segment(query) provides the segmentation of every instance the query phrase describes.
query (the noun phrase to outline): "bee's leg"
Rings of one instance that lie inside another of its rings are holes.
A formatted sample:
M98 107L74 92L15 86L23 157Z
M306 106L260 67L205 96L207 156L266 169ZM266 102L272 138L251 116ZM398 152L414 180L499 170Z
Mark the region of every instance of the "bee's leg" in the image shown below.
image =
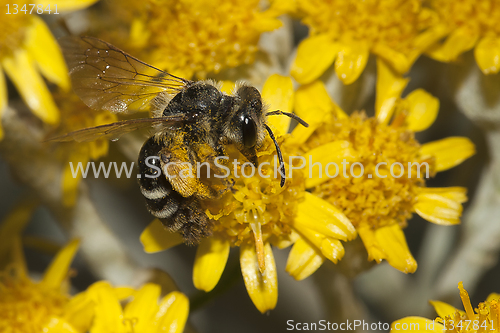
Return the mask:
M201 207L197 199L193 197L185 198L175 194L170 200L175 200L176 204L175 209L171 215L167 218L159 218L163 225L171 232L179 232L187 245L197 245L202 238L211 235L213 221L209 219Z
M183 237L184 241L187 245L197 245L201 239L211 235L212 229L213 221L209 219L201 207L197 198L185 198L186 202L183 203L174 218L176 224L181 225L179 231Z

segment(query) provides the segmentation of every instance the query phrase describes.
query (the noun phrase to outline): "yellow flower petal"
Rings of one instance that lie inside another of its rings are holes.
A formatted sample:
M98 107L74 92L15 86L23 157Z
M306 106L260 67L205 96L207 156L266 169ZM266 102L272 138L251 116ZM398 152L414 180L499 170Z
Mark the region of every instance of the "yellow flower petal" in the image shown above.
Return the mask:
M313 245L319 250L321 249L322 243L325 238L325 236L321 234L316 231L309 228L303 224L297 224L293 227L297 230L296 231L300 233L302 239L306 239L309 243Z
M134 331L139 332L148 332L148 329L158 310L158 302L161 292L161 286L154 284L148 283L143 285L141 289L137 291L133 294L134 299L127 304L124 310L124 318L132 318L135 320Z
M16 271L17 276L21 278L28 278L28 270L24 253L22 241L20 236L16 235L12 237L11 244L11 257L8 263L13 265Z
M430 300L429 302L434 308L436 312L439 317L443 318L447 316L454 316L454 315L457 310L456 308L446 303L439 301L434 301Z
M291 69L291 75L301 84L306 84L311 82L321 76L326 69L331 66L340 49L339 45L333 42L328 35L317 35L315 36L311 36L302 41L297 48L297 55Z
M90 332L91 333L123 332L123 318L122 308L114 293L113 289L108 282L95 282L87 291L89 296L94 302L95 315Z
M70 207L74 206L78 197L78 193L79 185L82 179L82 173L78 172L74 177L73 173L78 171L78 166L80 162L83 168L87 167L89 161L88 148L82 145L82 146L76 148L71 151L68 159L68 163L64 164L62 179L61 183L62 189L62 197L63 205Z
M99 0L76 0L78 1L70 0L60 0L62 1L57 1L57 11L60 12L74 11L78 10L83 9L97 2ZM45 8L49 5L51 6L51 10L55 12L54 2L52 1L38 1L37 4L42 4L44 9Z
M398 73L391 69L384 60L377 58L377 72L376 95L375 110L378 121L383 124L387 124L391 118L393 114L396 102L400 97L409 80L401 77Z
M342 44L342 46L338 53L337 61L336 59L335 64L335 70L338 77L343 83L347 85L352 83L357 80L357 79L363 71L366 66L367 61L369 57L369 50L367 46L362 43L355 43L353 42L348 44Z
M420 193L425 194L437 194L445 198L455 201L459 203L463 203L467 201L467 189L464 187L454 186L456 187L426 187L421 189Z
M429 56L437 60L445 62L449 62L455 60L460 54L473 48L477 41L479 36L479 31L475 28L468 26L464 26L458 28L451 33L446 40L442 45L438 44L430 48L427 52Z
M322 240L321 247L321 251L323 255L331 261L336 264L340 259L342 259L345 253L345 250L342 244L339 240L326 237L326 238Z
M416 271L417 267L417 263L410 252L403 232L397 223L376 229L375 232L375 237L378 245L386 255L386 259L389 264L395 268L405 273L412 273Z
M315 247L315 250L331 261L336 264L339 260L343 258L345 251L343 246L341 242L337 239L327 237L313 230L308 228L303 225L297 225L296 228L301 234L303 239L309 241L309 245Z
M308 228L328 237L339 239L344 241L353 239L356 235L356 231L354 227L344 214L331 204L320 198L310 193L305 192L304 200L297 206L297 214L293 222L294 228L299 225L303 225Z
M94 304L92 300L85 291L72 297L68 303L65 308L63 319L72 324L73 327L79 332L87 332L93 320L94 314Z
M369 256L368 260L375 260L378 264L384 259L388 261L392 266L406 273L416 271L417 265L408 248L406 242L403 232L397 224L389 225L372 231L369 226L365 225L358 226L357 230L367 250Z
M411 68L412 62L407 56L400 52L394 50L386 45L378 43L373 46L372 52L378 56L392 68L396 73L400 75L405 73Z
M409 94L405 99L409 105L408 116L407 114L406 120L407 128L412 131L416 132L425 130L434 122L437 116L439 108L439 100L422 89L416 89Z
M122 286L118 287L113 287L113 289L114 293L118 300L122 301L132 296L136 291L134 288L126 286Z
M310 244L308 245L314 246L318 252L328 259L334 263L337 263L344 256L345 252L344 248L342 244L338 239L329 237L325 237L325 235L321 234L305 225L306 224L297 224L293 227L302 235L302 239L306 239Z
M348 117L341 108L333 101L331 99L322 81L315 81L309 84L305 85L298 88L295 94L295 113L305 120L311 125L311 123L322 122L323 116L331 114L340 119L344 119Z
M412 317L407 317L394 321L391 325L391 332L403 332L426 333L441 333L445 332L442 324L426 318L411 316Z
M368 255L368 260L371 261L373 260L379 263L385 258L385 254L379 247L376 241L375 234L373 230L369 226L365 225L361 225L357 227L357 231L367 251Z
M279 249L284 249L294 244L298 238L299 239L301 237L296 231L292 229L290 234L286 236L280 235L280 237L279 238L273 235L269 238L269 242L275 247Z
M435 159L435 171L438 172L449 169L459 164L476 153L475 146L468 138L462 137L449 137L444 139L423 144L420 149L420 158L423 160L434 157Z
M138 18L133 18L130 27L129 39L132 48L137 49L142 49L146 47L152 31L147 30L146 22Z
M59 120L59 112L43 79L35 68L27 52L21 49L14 52L13 57L4 57L2 60L2 65L5 71L16 87L25 102L35 115L48 124L57 124Z
M212 290L219 281L225 267L228 258L230 247L229 240L214 236L208 238L202 239L197 249L195 261L193 269L193 283L196 288L207 292Z
M345 118L347 117L343 111L332 101L324 85L321 81L314 81L313 83L299 87L295 94L295 113L309 124L309 127L297 126L292 132L292 138L289 140L294 143L301 144L305 142L316 129L316 128L322 124L332 115L334 115L340 118Z
M68 72L62 53L53 35L46 25L44 21L35 15L33 15L32 18L33 22L28 31L25 44L28 52L39 68L42 74L50 81L66 90L70 87Z
M408 55L408 59L410 62L410 66L414 63L417 58L434 44L440 40L447 35L448 35L449 31L445 24L441 24L437 24L432 26L427 29L419 34L413 41L413 48ZM434 16L435 14L431 9L423 8L421 13L425 15Z
M266 81L262 89L262 98L269 106L269 111L279 110L283 112L291 112L293 108L293 96L294 92L293 85L291 78L276 74L272 74ZM266 122L271 125L280 133L283 134L287 133L290 126L291 118L277 115L278 116L270 116Z
M475 318L475 312L472 306L469 294L468 293L465 289L461 280L458 284L458 288L460 292L460 297L465 311L468 318Z
M463 203L467 201L467 189L463 187L451 187L437 188L433 188L425 187L427 188L422 188L421 193L432 194L437 194L445 198L450 199L459 203Z
M151 253L162 251L182 243L184 238L178 233L174 233L167 231L161 222L157 218L154 221L150 223L142 233L140 237L140 240L144 248L144 252Z
M319 185L324 182L337 177L343 177L342 172L342 163L344 159L348 162L353 161L356 157L355 152L351 144L347 141L339 141L341 140L328 143L313 149L303 155L306 161L306 165L304 168L306 175L306 188L311 188Z
M78 249L80 241L76 239L71 241L60 251L58 253L55 258L51 263L48 269L45 271L44 276L41 282L46 288L51 288L55 289L60 287L62 283L67 277L69 268Z
M53 317L48 320L48 324L44 326L42 332L59 333L76 333L78 332L70 323L63 319L61 318Z
M156 329L150 333L162 333L166 332L171 333L182 333L186 323L189 312L189 300L183 293L175 291L165 296L160 303L159 310L153 323Z
M489 294L486 300L486 302L491 302L493 300L498 300L496 301L500 300L500 294L496 293L492 293L490 294Z
M109 141L105 139L99 139L88 143L89 145L89 155L91 160L96 160L103 156L107 155L109 148ZM93 126L98 126L107 124L118 121L117 116L114 114L107 112L101 112L95 116L94 122Z
M118 121L119 120L117 116L114 114L107 112L101 112L95 116L94 122L94 126L104 125L107 124Z
M289 254L286 266L286 271L298 281L302 280L306 278L315 272L323 263L325 258L318 249L309 245L306 241L302 239L298 239L293 246Z
M277 303L278 292L277 287L277 278L276 267L271 247L269 243L266 243L264 248L265 252L265 259L266 267L263 273L260 272L254 243L248 243L240 245L240 262L242 273L247 291L257 309L262 313L274 309Z
M92 160L96 160L100 158L101 157L106 155L109 149L109 140L100 139L98 140L87 143L89 144L89 155Z
M474 55L477 63L480 68L484 74L492 74L500 72L500 37L484 37L479 41L474 50Z
M22 201L15 206L4 219L0 225L0 262L7 255L11 248L14 237L19 237L27 224L29 222L34 211L39 205L38 201L28 199Z
M460 223L460 217L462 213L462 203L466 201L466 188L453 187L448 189L444 188L438 190L434 189L423 189L421 193L417 195L417 202L414 206L415 211L423 218L433 223L441 225L452 225Z
M41 236L36 236L24 235L22 239L25 247L34 249L37 251L55 256L63 247L58 243Z
M7 89L5 77L2 70L1 65L0 68L0 142L3 138L3 130L1 121L4 108L7 106L8 97L7 93Z

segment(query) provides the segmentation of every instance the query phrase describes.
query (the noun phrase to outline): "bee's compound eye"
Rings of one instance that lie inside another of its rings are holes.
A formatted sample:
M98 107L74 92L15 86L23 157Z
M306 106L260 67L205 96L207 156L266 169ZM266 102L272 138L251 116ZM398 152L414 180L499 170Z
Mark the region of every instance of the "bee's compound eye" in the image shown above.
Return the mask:
M255 122L249 117L244 117L242 123L242 137L243 143L246 148L251 148L255 146L257 139L257 127Z

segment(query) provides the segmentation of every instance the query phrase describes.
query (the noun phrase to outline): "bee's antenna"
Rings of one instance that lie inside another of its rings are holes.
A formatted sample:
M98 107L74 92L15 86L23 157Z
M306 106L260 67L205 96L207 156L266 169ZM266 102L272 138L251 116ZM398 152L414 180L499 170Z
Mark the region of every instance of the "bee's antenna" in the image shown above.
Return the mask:
M280 169L281 177L280 186L283 187L285 183L286 172L281 150L278 143L275 138L273 133L269 126L266 124L264 125L270 137L271 138L275 145L280 165Z
M281 111L279 110L275 110L277 111L273 111L266 113L267 116L274 115L284 115L296 120L297 121L302 125L305 127L308 127L309 125L308 123L295 114Z

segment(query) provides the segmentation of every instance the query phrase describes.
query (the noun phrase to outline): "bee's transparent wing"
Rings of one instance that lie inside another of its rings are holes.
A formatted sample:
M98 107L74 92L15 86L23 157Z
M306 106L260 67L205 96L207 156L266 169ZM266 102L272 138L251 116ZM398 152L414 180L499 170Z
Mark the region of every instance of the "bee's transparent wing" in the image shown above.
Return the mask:
M153 128L158 131L164 128L179 126L192 120L188 117L184 115L174 115L174 116L151 118L145 118L126 120L89 128L86 128L48 139L47 141L53 141L64 142L68 141L87 142L99 139L108 139L115 140L119 139L121 135L140 129Z
M101 109L116 113L130 113L148 109L150 101L161 92L176 94L193 82L170 74L147 64L108 43L93 37L80 37L70 36L59 39L68 67L74 91L83 101L86 105L94 109Z

